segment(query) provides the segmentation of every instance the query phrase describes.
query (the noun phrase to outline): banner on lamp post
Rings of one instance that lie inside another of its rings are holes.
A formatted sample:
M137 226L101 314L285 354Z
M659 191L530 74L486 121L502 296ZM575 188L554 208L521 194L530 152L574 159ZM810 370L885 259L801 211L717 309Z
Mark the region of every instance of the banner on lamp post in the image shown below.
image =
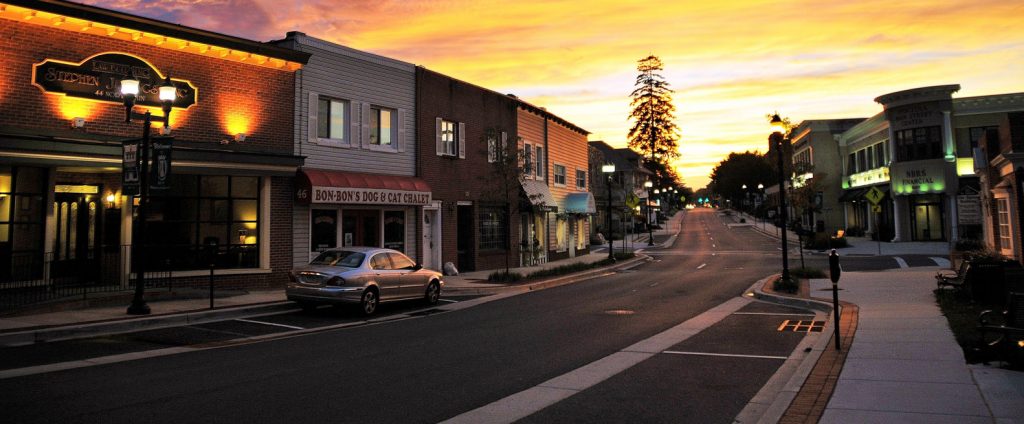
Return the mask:
M168 190L170 187L171 165L171 157L172 147L171 142L168 138L167 140L153 140L152 151L152 156L153 160L151 168L150 183L149 185L151 190Z

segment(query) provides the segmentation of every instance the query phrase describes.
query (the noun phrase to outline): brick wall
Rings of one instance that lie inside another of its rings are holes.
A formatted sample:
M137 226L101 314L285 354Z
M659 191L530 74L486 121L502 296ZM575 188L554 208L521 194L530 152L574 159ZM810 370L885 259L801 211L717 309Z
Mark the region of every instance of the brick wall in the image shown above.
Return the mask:
M478 245L477 217L479 204L499 201L500 195L495 193L491 165L487 160L487 145L484 132L491 127L508 133L509 144L516 140L516 103L506 96L446 76L423 68L417 68L416 141L418 145L417 174L431 186L433 199L442 201L442 262L452 262L463 271L465 267L458 263L457 247L458 229L456 201L471 201L474 206L474 246ZM437 116L450 121L465 123L465 159L436 155L435 136ZM475 255L476 269L492 269L504 267L506 251L476 251ZM510 241L512 246L518 246L519 223L517 214L514 209L510 217ZM513 256L512 264L517 265L518 256ZM510 254L518 255L514 248Z
M69 98L59 94L45 93L31 84L32 65L48 59L77 63L98 53L117 52L134 55L147 61L166 76L190 81L197 89L199 102L187 110L175 109L171 115L172 135L178 139L211 143L210 148L220 148L219 142L231 136L229 129L246 131L246 144L291 152L294 76L292 72L267 68L73 31L3 20L0 26L0 51L4 52L0 61L0 126L15 126L54 130L67 130L73 117L86 117L84 132L129 137L140 137L140 124L124 124L124 108L121 104Z

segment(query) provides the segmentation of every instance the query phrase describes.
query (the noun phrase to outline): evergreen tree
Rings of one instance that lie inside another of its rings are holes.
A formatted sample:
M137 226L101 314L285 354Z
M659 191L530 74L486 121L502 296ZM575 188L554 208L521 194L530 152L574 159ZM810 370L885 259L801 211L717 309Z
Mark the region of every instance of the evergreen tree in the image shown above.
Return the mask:
M642 154L651 169L657 172L670 169L669 163L681 156L678 150L678 129L675 123L674 108L671 96L673 92L659 71L663 71L663 64L659 58L652 55L638 61L637 69L639 73L636 80L635 87L631 94L631 103L632 111L629 118L635 121L628 134L628 144L630 148ZM672 179L669 175L659 174L659 180Z

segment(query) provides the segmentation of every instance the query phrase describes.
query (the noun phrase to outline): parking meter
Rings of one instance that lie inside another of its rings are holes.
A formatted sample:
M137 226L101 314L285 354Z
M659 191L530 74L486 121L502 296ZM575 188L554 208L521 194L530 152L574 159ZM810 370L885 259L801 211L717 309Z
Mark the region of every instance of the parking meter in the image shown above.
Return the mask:
M838 299L838 283L841 273L841 268L839 262L839 257L835 249L832 249L829 255L830 278L832 282L834 321L834 332L835 348L837 351L841 349L840 336L840 313Z

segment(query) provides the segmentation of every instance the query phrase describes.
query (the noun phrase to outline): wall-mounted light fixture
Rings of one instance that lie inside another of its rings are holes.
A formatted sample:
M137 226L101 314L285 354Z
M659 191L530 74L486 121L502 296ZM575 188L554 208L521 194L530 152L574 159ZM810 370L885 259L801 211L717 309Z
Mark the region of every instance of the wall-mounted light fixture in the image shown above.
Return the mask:
M244 142L246 139L246 134L244 133L238 133L234 135L234 141L237 142Z
M112 192L105 197L106 205L107 208L114 208L116 205L115 200L116 202L116 197Z
M85 119L81 117L76 117L72 119L71 124L72 128L83 128L85 125Z

